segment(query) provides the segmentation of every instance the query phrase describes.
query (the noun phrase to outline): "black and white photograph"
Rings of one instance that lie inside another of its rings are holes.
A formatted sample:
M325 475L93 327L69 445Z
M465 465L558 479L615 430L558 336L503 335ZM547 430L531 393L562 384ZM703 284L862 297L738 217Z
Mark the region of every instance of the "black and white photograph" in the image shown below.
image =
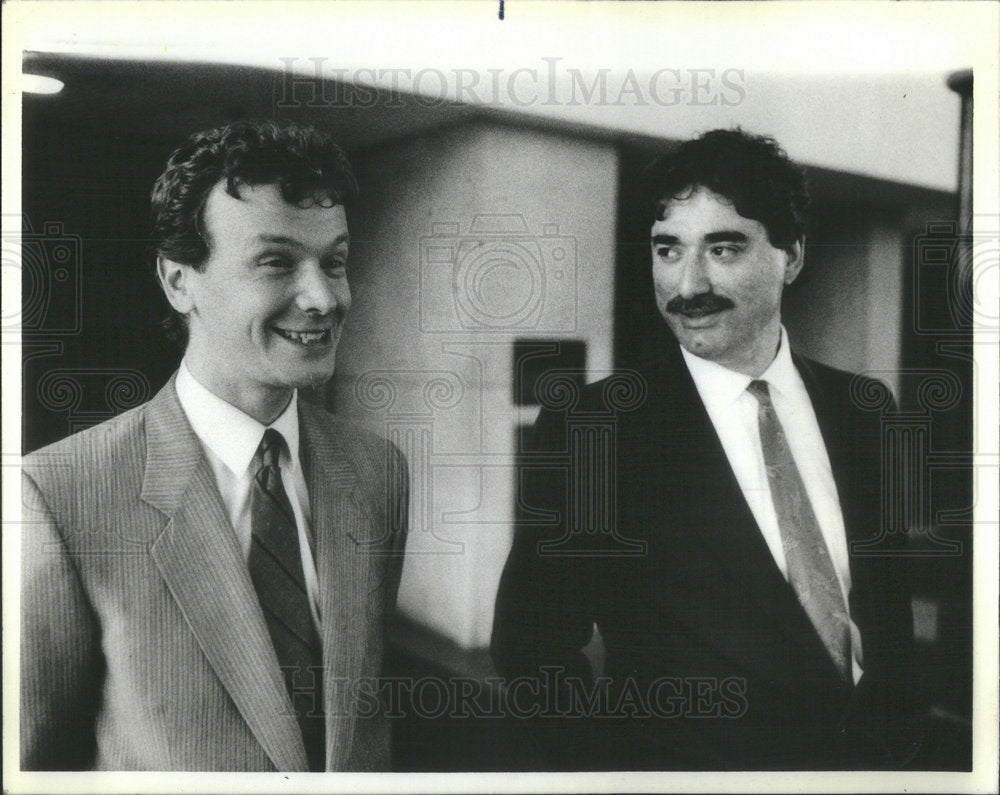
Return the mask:
M3 533L4 789L11 792L998 791L998 378L1000 245L997 6L989 2L275 2L97 2L13 2L3 5Z

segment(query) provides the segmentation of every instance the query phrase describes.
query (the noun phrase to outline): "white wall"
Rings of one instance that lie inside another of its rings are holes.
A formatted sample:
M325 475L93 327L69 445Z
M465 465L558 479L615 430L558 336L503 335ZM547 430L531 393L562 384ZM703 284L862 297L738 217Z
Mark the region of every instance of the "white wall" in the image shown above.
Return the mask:
M873 211L865 215L850 214L826 223L838 227L841 236L836 244L807 243L805 266L797 283L787 290L783 306L783 319L795 346L804 353L827 364L852 372L871 372L888 384L899 398L903 311L904 271L910 256L900 216L894 221Z
M534 412L513 405L511 344L515 338L574 338L588 341L588 368L595 379L611 366L617 158L611 145L494 124L473 123L390 144L355 159L363 197L352 227L351 283L355 301L339 355L334 395L336 410L400 441L412 467L411 530L399 599L399 610L468 648L488 645L496 588L512 537L514 432L519 422L532 422ZM473 231L477 217L480 231L498 223L506 232Z

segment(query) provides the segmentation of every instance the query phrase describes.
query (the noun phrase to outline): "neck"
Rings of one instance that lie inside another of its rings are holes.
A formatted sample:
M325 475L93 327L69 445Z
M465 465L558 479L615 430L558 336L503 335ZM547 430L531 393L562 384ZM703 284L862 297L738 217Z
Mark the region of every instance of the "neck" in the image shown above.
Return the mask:
M263 425L269 425L277 419L287 407L293 396L293 390L288 388L266 387L229 380L210 368L204 367L197 358L186 356L185 363L192 376L203 386L215 395L254 419Z
M781 340L781 333L780 322L776 321L773 325L769 325L759 336L751 348L742 356L732 361L718 362L724 367L755 379L764 373L775 359L778 352Z

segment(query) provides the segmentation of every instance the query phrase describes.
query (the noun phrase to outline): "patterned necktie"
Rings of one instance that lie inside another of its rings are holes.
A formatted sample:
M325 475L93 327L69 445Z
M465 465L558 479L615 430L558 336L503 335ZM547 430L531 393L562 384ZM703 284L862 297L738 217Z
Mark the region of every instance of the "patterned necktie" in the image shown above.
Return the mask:
M838 670L845 681L851 682L851 661L850 622L833 564L781 424L772 404L767 383L755 379L746 389L758 400L758 421L764 460L786 561L789 582Z
M321 665L321 645L312 621L305 582L295 519L280 476L279 457L284 441L280 433L270 428L265 431L254 461L258 466L251 489L251 520L252 540L248 563L250 573L304 739L310 770L321 771L325 769L325 752Z

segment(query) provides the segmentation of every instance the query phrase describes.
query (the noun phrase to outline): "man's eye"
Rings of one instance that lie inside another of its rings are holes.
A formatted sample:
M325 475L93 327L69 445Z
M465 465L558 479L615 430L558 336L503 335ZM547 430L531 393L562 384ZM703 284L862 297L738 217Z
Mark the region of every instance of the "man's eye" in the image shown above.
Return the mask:
M346 272L346 262L342 260L332 260L330 261L324 262L323 267L326 272L335 275L339 275Z
M259 262L260 265L264 267L286 269L294 266L292 261L289 257L272 255L270 256L262 257Z
M676 260L679 256L679 252L675 247L665 246L660 246L655 249L656 256L662 260L671 261Z
M711 255L715 258L724 260L733 259L738 255L740 250L736 247L732 246L713 246L710 250Z

